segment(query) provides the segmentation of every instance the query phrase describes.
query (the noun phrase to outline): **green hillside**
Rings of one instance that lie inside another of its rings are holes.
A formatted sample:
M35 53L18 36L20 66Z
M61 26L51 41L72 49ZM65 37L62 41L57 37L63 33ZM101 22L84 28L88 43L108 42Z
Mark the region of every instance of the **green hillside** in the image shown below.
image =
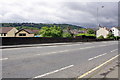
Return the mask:
M30 28L37 29L41 29L41 27L43 27L48 26L46 27L58 26L62 28L63 29L67 28L68 27L72 28L73 29L79 29L84 27L68 24L50 24L36 23L0 23L1 26L2 24L2 27L17 27L18 29L23 28Z

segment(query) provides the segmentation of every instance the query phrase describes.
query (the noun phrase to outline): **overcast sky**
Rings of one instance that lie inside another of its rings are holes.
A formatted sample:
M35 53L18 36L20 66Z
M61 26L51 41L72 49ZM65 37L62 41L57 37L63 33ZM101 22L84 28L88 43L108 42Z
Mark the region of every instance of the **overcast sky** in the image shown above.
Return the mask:
M98 8L98 22L103 26L117 26L118 24L118 0L114 0L114 2L107 1L105 2L98 2L94 0L95 1L86 1L82 2L79 0L43 0L0 0L0 19L2 19L2 22L9 23L13 23L15 22L20 23L24 22L41 23L60 23L73 24L85 27L95 27L97 24L97 6ZM101 7L104 6L103 8Z

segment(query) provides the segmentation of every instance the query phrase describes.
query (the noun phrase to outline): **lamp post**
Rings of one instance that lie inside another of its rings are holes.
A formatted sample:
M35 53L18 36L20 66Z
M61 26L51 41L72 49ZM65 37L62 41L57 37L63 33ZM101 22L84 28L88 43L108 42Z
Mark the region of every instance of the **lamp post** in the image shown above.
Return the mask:
M97 6L97 26L99 29L99 26L98 23L99 25L98 20L98 10L99 8Z
M100 25L99 20L99 7L97 7L97 27L99 28ZM101 8L104 8L104 6L101 6Z

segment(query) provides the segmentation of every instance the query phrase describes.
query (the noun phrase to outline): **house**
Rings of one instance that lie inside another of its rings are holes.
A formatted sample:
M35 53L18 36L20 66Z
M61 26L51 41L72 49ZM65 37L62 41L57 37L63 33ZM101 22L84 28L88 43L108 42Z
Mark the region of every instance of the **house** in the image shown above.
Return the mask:
M71 33L75 34L86 33L88 32L84 30L80 30L74 29L70 31L72 32Z
M111 30L113 35L116 36L120 36L120 27L112 27Z
M111 31L111 30L105 27L99 27L99 30L96 31L96 37L104 36L102 37L107 38L107 36Z
M15 34L18 30L14 27L0 27L0 37L15 37Z
M83 30L73 29L69 29L71 30L63 30L63 33L69 33L74 34L87 33L87 31Z
M26 29L20 29L19 31L15 33L15 36L18 37L34 37L36 33L37 34L39 31L40 30L36 30Z

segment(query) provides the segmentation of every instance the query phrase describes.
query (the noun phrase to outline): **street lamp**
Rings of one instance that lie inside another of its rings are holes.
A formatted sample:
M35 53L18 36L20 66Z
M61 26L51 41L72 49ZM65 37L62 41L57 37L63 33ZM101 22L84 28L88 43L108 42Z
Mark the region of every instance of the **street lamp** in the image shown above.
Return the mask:
M99 7L97 7L97 26L99 27L100 26L99 19ZM104 8L104 6L101 6L101 8Z

